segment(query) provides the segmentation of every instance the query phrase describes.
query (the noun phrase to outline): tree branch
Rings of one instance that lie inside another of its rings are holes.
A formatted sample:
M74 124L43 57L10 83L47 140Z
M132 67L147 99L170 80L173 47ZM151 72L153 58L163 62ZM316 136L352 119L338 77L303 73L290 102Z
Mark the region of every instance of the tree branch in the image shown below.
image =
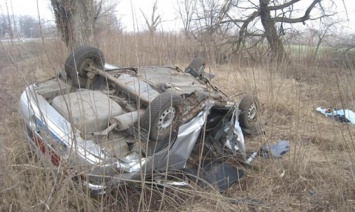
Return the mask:
M313 9L314 8L316 4L320 3L321 0L314 0L310 6L309 6L305 12L304 16L297 18L293 18L277 17L276 17L272 19L276 22L291 23L296 23L305 22L305 21L310 19L310 14Z
M270 6L268 7L270 11L271 10L280 10L288 7L300 1L301 0L292 0L288 2L281 5L274 6Z
M240 29L239 34L239 38L237 42L237 47L236 51L238 52L242 43L246 36L245 35L247 32L247 28L250 22L251 22L257 17L260 15L260 10L253 12L244 22L241 28Z

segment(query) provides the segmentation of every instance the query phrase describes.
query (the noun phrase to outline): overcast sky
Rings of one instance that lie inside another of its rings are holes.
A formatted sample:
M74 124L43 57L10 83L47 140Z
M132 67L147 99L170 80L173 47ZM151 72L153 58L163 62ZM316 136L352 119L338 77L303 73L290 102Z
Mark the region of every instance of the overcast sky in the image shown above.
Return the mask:
M117 9L117 15L121 20L122 24L126 27L126 30L131 31L133 30L133 26L140 31L145 29L144 19L143 19L141 10L149 16L152 11L152 7L154 0L109 0L115 3L115 1L119 2ZM41 18L48 20L54 20L53 15L50 9L50 0L0 0L0 13L7 14L7 8L12 13L16 15L29 15L38 18L38 11ZM161 25L161 29L170 31L173 30L177 30L182 27L180 21L178 18L176 12L176 4L177 0L158 0L158 9L157 13L161 15L163 23ZM355 26L355 0L344 0L348 13L350 21L345 25L349 27ZM335 2L339 2L338 8L339 14L344 20L346 17L345 10L342 4L343 0L335 0ZM310 0L302 0L307 4ZM355 27L351 30L355 31ZM8 6L6 8L6 1Z

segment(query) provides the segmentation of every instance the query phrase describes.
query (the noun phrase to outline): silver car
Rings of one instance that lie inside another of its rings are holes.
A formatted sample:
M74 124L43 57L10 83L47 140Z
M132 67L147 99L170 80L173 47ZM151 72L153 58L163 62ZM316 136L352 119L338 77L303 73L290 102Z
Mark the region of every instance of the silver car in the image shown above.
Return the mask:
M196 144L215 154L225 154L227 149L232 157L238 155L245 162L250 162L251 158L247 158L243 133L253 131L257 122L257 98L247 95L239 102L232 101L217 87L210 82L213 75L204 72L205 62L202 58L194 58L186 69L182 70L175 66L155 67L122 68L106 64L102 53L99 49L89 46L81 46L74 50L67 58L64 69L56 77L28 86L20 97L19 112L25 123L28 142L38 156L50 159L54 166L60 166L64 163L75 168L81 182L93 192L104 193L124 182L142 180L148 177L155 180L154 173L164 173L187 168L187 161Z

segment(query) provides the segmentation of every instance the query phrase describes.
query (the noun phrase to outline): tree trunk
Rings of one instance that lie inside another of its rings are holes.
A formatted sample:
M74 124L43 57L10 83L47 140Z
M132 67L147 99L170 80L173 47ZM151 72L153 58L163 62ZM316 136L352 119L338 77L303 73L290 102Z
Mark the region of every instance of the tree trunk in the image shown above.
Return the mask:
M72 49L81 45L85 44L89 44L93 42L93 38L94 18L96 14L94 8L94 4L93 0L51 0L52 6L54 11L57 27L61 35L62 40L64 41L69 49Z
M277 62L285 62L286 59L288 62L288 58L286 53L282 42L277 32L275 25L275 23L272 18L268 6L270 0L259 0L260 4L260 15L261 21L265 31L265 35L268 42L270 46L274 60L275 58Z

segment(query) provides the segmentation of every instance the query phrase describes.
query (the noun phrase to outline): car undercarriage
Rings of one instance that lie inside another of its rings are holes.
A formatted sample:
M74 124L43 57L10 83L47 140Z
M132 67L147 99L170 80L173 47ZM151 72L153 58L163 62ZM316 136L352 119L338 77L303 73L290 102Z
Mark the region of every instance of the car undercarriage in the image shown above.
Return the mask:
M256 97L247 95L239 102L233 101L216 86L211 83L212 76L204 72L205 62L202 58L195 58L184 71L175 66L166 66L130 67L124 68L106 64L102 52L92 46L83 46L74 50L68 57L65 63L65 69L54 78L31 85L21 94L19 111L26 125L28 141L38 155L51 158L52 164L59 166L64 162L84 172L84 183L90 189L102 193L128 180L142 180L142 174L149 175L155 172L187 169L186 164L195 146L202 142L205 149L209 149L216 155L230 152L232 157L238 153L244 162L250 161L246 154L243 131L253 129L257 121L257 109L258 103Z

